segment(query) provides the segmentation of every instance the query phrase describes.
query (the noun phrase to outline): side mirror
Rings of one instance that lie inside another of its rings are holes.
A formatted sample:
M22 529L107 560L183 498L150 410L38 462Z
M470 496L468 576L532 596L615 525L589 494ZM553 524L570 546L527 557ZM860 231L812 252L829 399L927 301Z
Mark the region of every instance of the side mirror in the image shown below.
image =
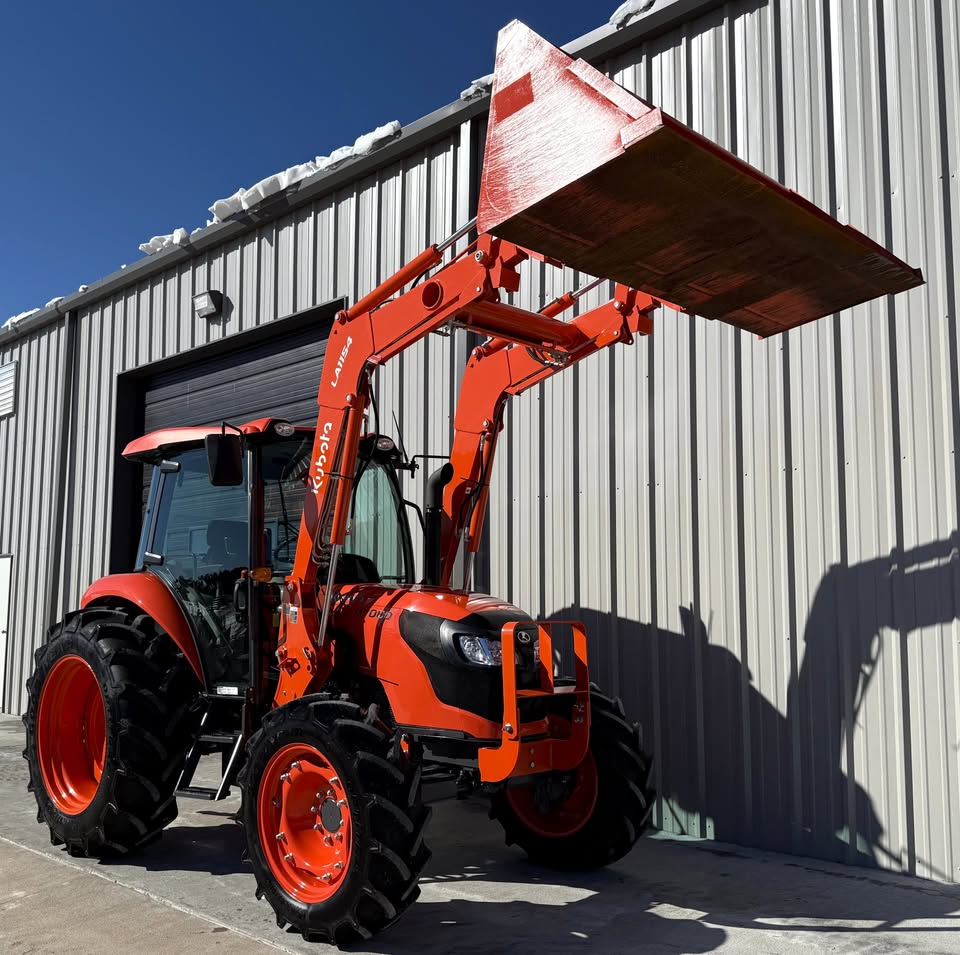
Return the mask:
M242 438L236 434L221 433L206 435L205 442L210 483L215 486L240 486L244 483Z

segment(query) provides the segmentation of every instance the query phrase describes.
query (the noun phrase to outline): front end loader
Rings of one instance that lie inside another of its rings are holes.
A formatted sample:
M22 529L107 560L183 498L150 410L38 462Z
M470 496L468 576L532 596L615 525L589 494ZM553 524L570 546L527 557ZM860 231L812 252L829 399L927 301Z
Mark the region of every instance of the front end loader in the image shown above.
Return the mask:
M40 820L73 855L138 851L175 818L177 797L224 798L236 784L257 894L271 904L279 922L312 939L348 944L383 930L415 900L426 861L423 779L443 777L490 799L491 815L536 862L567 868L597 867L623 858L649 824L653 799L650 757L621 705L591 684L585 627L578 622L536 621L518 607L471 589L472 562L480 544L497 445L508 400L599 351L649 336L658 307L689 312L766 336L922 282L921 274L872 242L515 22L500 33L477 218L442 243L433 245L336 318L327 344L314 428L268 417L237 426L223 423L158 431L129 443L124 455L154 468L135 571L96 581L73 613L51 628L29 682L26 755ZM399 474L416 466L380 429L374 390L375 370L430 333L454 328L483 335L464 371L449 457L427 482L419 577ZM532 257L601 277L533 312L506 302L520 287L522 262ZM208 753L221 755L221 779L214 788L193 785L197 762ZM608 303L581 310L582 292L600 284L610 289Z

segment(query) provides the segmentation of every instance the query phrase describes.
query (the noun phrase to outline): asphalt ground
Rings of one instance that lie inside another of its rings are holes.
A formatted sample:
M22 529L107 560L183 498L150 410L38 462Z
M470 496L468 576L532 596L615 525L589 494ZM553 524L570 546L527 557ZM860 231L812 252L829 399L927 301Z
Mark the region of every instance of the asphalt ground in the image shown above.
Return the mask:
M620 864L586 875L560 874L531 865L520 852L505 846L498 826L488 820L484 801L437 798L428 838L434 854L421 881L422 897L394 926L359 949L385 955L500 952L515 946L519 951L632 953L781 952L960 953L960 886L935 883L702 841L647 836ZM241 859L244 833L231 819L238 806L237 795L218 803L181 799L181 815L160 841L132 859L103 861L70 858L61 847L51 847L46 827L37 824L34 798L27 793L21 722L0 716L0 953L206 952L240 953L333 951L277 928L268 904L254 900L254 877Z

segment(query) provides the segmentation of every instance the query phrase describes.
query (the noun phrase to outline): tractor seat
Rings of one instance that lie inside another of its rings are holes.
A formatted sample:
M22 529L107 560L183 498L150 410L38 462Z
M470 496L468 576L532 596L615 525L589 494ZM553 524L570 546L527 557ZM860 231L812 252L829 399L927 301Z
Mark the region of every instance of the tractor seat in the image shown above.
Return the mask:
M224 569L236 569L246 567L249 562L247 557L248 545L248 526L246 522L219 519L209 522L207 529L207 543L206 564L218 565Z

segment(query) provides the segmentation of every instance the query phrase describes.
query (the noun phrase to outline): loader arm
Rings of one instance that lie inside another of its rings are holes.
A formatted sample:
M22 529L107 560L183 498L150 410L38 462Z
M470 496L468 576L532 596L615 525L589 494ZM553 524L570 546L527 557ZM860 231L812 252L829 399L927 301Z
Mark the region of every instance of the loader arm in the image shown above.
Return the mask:
M332 669L332 651L325 638L339 553L344 541L365 411L370 402L370 377L373 370L434 331L450 324L482 333L506 345L523 345L543 353L559 347L566 353L595 350L603 334L587 322L566 324L545 313L534 313L500 303L500 291L517 292L520 280L517 267L530 253L512 243L485 234L428 279L399 294L406 285L442 262L444 250L466 230L462 230L442 244L431 246L350 309L338 313L327 344L318 393L318 419L293 569L285 583L277 657L281 675L275 698L277 705L302 696L313 683L322 684ZM508 369L520 359L509 347L503 351ZM529 377L549 369L530 358ZM617 329L623 328L624 318L617 312ZM625 292L626 299L633 303L636 293Z
M676 307L618 283L612 300L577 317L564 326L579 333L572 348L557 340L544 349L533 349L501 339L490 341L474 349L463 376L454 423L455 434L450 457L454 475L445 487L441 537L441 586L451 586L455 562L463 540L469 576L469 563L479 547L497 444L507 400L612 344L632 344L634 335L647 336L652 330L651 312L661 304ZM552 317L574 305L578 293L567 293L545 307L540 314Z

